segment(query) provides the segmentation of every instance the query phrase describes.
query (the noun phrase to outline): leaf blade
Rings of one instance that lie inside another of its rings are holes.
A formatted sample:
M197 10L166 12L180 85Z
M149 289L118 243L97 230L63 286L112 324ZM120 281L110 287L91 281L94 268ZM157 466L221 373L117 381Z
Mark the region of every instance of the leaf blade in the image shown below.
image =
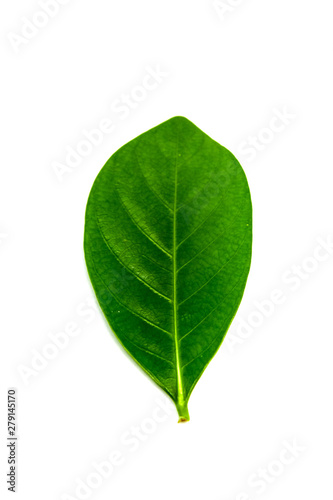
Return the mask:
M85 254L89 275L102 309L111 327L123 346L132 357L174 401L182 421L189 419L187 405L191 392L209 362L218 349L235 314L242 297L251 261L252 225L252 208L249 190L244 172L231 153L211 139L185 118L176 117L145 133L124 146L111 157L96 178L87 203L85 230Z

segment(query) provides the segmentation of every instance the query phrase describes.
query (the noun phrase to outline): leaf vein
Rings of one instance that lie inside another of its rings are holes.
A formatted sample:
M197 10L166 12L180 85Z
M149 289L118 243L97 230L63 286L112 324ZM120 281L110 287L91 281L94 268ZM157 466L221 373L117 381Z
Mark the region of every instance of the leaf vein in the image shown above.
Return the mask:
M183 368L183 369L192 363L197 359L200 357L209 349L219 336L221 332L220 330L218 333L204 350L194 358L190 361L181 367Z
M178 207L177 210L178 211L183 208L187 206L188 206L189 202L192 202L196 200L204 190L209 183L210 183L212 179L210 178L198 192L193 194L194 195L187 199L187 201Z
M211 216L215 211L217 211L225 200L226 194L227 194L229 190L228 190L222 198L220 202L215 206L203 220L196 228L192 230L190 234L180 242L177 248L178 248L188 239L202 227L202 226Z
M232 224L236 218L236 217L240 212L239 208L235 215L231 220L229 224L224 228L223 229L214 239L199 252L192 257L191 259L181 266L178 270L178 272L188 265L188 264L194 260L208 248L209 248L209 246L216 242L222 235L226 233L226 231Z
M134 277L139 281L141 282L151 290L163 298L171 302L171 299L167 296L161 293L155 288L131 270L116 254L113 250L105 236L98 217L97 215L96 219L98 228L101 235L106 245L109 250L120 264Z
M243 245L245 241L245 238L244 238L236 250L228 260L228 261L224 263L222 267L210 278L201 286L194 292L180 303L179 305L181 305L185 303L188 300L195 295L202 289L215 277L224 269L227 265L238 253L240 249Z
M168 209L172 214L173 212L173 210L164 200L152 187L149 183L144 173L138 157L136 149L135 150L135 157L140 170L143 177L145 183L152 194L160 201L162 205Z
M129 342L137 348L159 359L160 359L169 364L173 367L173 363L171 361L164 357L157 354L150 350L138 345L138 344L132 341L128 336L124 335L124 336L127 340Z
M137 223L133 218L121 197L120 193L117 187L116 188L120 202L123 208L132 222L135 227L150 241L158 248L167 255L171 258L172 254L165 248L150 236L149 236L143 228L137 224Z
M222 301L214 308L198 323L180 339L181 341L186 337L189 335L199 326L217 309L225 302L225 300L232 292L240 282L242 280L243 276L243 273L240 278L237 280L235 284L229 292L224 296Z
M116 302L118 303L128 311L135 316L139 318L146 323L166 333L172 337L172 333L162 328L158 325L151 321L146 318L130 308L120 300L119 299L114 293L112 293L109 287L99 272L97 271L95 263L91 253L92 263L95 271L97 275L101 280L104 285Z

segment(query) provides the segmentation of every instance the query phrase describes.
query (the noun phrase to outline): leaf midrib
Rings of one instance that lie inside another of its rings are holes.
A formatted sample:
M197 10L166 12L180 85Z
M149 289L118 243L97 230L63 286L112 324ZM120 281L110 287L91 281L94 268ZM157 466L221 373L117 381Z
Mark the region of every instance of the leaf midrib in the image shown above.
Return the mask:
M174 175L175 181L173 213L173 247L172 251L173 269L173 326L175 341L175 351L177 375L177 397L179 405L183 405L185 401L184 396L182 378L182 374L180 362L180 358L178 334L178 316L177 293L177 199L178 177L177 159L178 157L178 133L176 140L175 169L175 173Z

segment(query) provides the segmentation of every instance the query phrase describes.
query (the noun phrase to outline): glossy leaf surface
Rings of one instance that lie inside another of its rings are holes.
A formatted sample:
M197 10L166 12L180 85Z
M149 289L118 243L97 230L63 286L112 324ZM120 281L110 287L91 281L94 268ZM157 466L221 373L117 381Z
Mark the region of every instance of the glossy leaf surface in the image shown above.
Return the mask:
M241 300L250 266L252 238L252 210L249 190L245 174L235 157L185 118L175 117L141 135L121 148L109 159L96 178L87 203L84 246L88 272L100 305L112 329L128 353L175 402L181 422L189 419L187 404L193 388L221 344Z

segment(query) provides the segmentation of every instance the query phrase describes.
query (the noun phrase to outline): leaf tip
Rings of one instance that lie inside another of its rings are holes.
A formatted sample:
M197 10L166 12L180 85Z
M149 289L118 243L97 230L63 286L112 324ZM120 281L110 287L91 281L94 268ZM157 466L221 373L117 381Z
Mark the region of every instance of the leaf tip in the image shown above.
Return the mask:
M178 115L173 117L168 120L169 122L173 122L177 124L178 125L189 125L193 126L193 123L185 117L183 116Z

